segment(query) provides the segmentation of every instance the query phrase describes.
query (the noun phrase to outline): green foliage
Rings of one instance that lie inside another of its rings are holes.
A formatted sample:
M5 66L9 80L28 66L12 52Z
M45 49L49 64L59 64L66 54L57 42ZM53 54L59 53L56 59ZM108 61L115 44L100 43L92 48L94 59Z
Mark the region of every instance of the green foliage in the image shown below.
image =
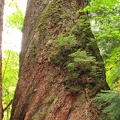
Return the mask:
M95 99L99 101L101 106L103 107L104 105L104 109L102 110L105 115L104 120L119 120L120 118L120 93L115 91L102 91L102 93L98 94Z
M99 39L104 38L108 37L109 38L114 36L118 36L118 37L120 36L119 33L119 24L118 20L120 19L119 12L120 8L119 10L120 3L119 0L113 0L115 1L109 0L106 2L105 0L103 1L95 0L97 1L93 0L89 3L91 4L85 8L84 11L87 11L91 13L90 15L90 19L95 21L95 23L93 27L95 28L95 27L99 29L98 31L94 30L96 38L98 39L96 40L101 40ZM101 33L103 34L100 34Z
M75 46L77 43L76 39L74 35L68 35L68 36L64 34L60 34L57 39L58 40L54 40L53 42L53 46L54 44L55 46L58 50L65 49L69 49Z
M66 63L69 54L71 53L75 46L77 46L77 42L75 36L74 35L70 35L60 34L56 40L55 40L51 43L53 47L54 46L52 50L50 51L52 51L50 56L51 60L51 62L52 62L57 65L61 65L59 64L63 65L64 63L65 61Z
M81 63L81 65L84 61L85 64L92 62L95 62L95 58L86 52L87 51L81 50L79 49L80 45L79 47L79 41L77 41L75 35L70 33L68 34L60 34L56 40L55 40L51 43L53 47L54 46L51 51L52 51L51 54L51 61L55 63L57 63L57 65L60 64L61 60L63 62L68 62L68 63L68 67L72 67L74 66L73 63L69 63L68 61L69 61L70 58L73 58L73 62L76 63ZM64 61L65 60L67 61Z
M17 1L19 0L16 0L12 1L10 0L5 1L9 3L9 7L14 8L17 6Z
M76 52L70 54L69 56L73 58L74 58L74 62L95 62L95 57L89 55L88 57L88 53L86 51L78 49Z
M80 10L79 12L86 12L86 10L89 14L89 20L91 21L92 31L95 37L95 39L92 39L92 42L96 41L97 42L100 49L100 51L106 65L106 72L107 80L109 84L109 86L113 89L115 81L117 82L119 79L119 69L120 67L118 63L119 56L119 52L115 52L116 50L119 51L120 49L119 45L120 43L120 24L119 19L120 21L120 14L119 16L120 10L120 1L118 0L91 0L89 4L84 10Z
M86 72L91 75L89 76L92 77L96 77L97 73L97 63L95 57L94 57L90 54L84 50L79 49L82 48L79 44L79 41L76 40L76 36L70 32L69 34L60 34L57 39L52 41L50 48L51 46L51 55L50 53L51 62L52 64L57 66L64 67L64 68L66 72L66 76L63 81L64 84L66 89L68 89L73 93L77 93L79 91L80 87L81 81L78 81L78 79L81 74L85 74Z
M86 11L90 12L89 19L93 22L95 23L93 24L92 25L92 29L94 34L96 38L95 41L99 41L101 45L101 41L103 44L102 44L104 47L105 50L106 45L105 43L109 44L109 52L111 47L112 50L112 47L113 43L117 45L119 45L115 43L119 42L120 35L119 32L120 26L119 28L120 22L119 23L120 15L119 17L120 8L119 10L120 6L120 1L118 0L106 0L102 1L98 0L91 0L90 5L85 8L84 11ZM104 44L103 42L104 40ZM108 47L107 48L108 50Z
M86 10L89 14L89 18L91 22L92 30L93 33L95 37L92 42L97 42L100 49L101 54L104 59L104 60L106 67L106 73L107 81L111 89L117 89L118 91L120 84L119 85L120 77L120 46L119 48L120 42L120 13L120 1L118 0L91 0L89 5L83 10L78 11L81 12L86 12ZM111 91L103 91L100 95L99 93L96 99L100 101L102 106L105 106L105 109L103 109L103 113L105 114L105 120L119 120L120 118L120 97L120 93L119 92Z
M7 23L10 27L20 29L18 30L22 30L24 22L24 17L22 11L18 8L16 8L16 11L12 13L11 14L11 15L7 17Z
M78 49L78 50L70 54L69 53L69 57L73 58L71 60L71 62L68 62L67 67L70 71L74 68L74 70L79 70L80 73L80 71L83 72L84 71L85 72L92 69L91 68L92 63L96 63L94 62L96 61L94 57L88 54L86 51Z
M11 89L12 91L12 87L14 87L13 90L15 89L16 81L18 78L19 62L18 64L19 60L19 57L18 59L19 54L18 53L11 50L4 50L2 60L2 71L3 85L3 90L6 90L4 91L3 92L3 98L4 100L4 95L7 96L9 97L7 93L11 93L10 92L9 90ZM4 94L4 92L7 94L7 95ZM11 94L13 94L12 92Z
M19 54L18 53L11 50L5 50L3 51L2 62L2 90L3 88L2 94L3 94L2 98L3 102L2 101L3 105L3 109L8 105L13 98L15 89L16 87L16 85L18 78L19 62L18 64L19 60L19 57L18 59ZM7 112L6 110L4 114L5 118L5 119L9 119L10 115L11 107L7 109Z
M107 72L106 70L107 79L108 83L111 88L111 89L115 88L118 81L120 81L120 47L116 47L118 48L114 48L110 55L109 56L109 57L106 61L106 66Z

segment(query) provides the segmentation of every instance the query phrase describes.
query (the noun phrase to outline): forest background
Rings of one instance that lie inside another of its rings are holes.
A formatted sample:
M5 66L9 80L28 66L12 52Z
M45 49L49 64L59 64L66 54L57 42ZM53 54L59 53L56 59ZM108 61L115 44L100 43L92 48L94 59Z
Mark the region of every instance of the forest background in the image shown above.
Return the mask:
M101 105L103 104L110 103L110 106L106 107L103 111L109 117L105 119L108 120L119 120L120 118L120 112L119 114L120 108L120 1L118 0L91 0L90 4L83 10L77 11L79 12L83 12L87 11L89 14L89 19L91 22L91 28L93 33L95 37L95 41L91 40L91 44L96 41L98 45L102 56L103 58L106 70L106 78L108 85L109 83L110 90L108 91L103 91L95 97L97 98L95 99L99 99L101 103ZM2 73L3 99L3 104L4 116L3 120L9 120L10 115L11 111L11 105L18 78L19 66L19 55L20 49L18 49L20 46L20 42L19 37L21 40L22 33L21 33L24 22L25 6L21 5L22 4L26 5L26 1L24 0L24 1L20 3L20 0L6 0L5 3L5 10L3 10L10 14L6 14L4 11L4 30L7 34L3 33L3 44L2 69ZM9 31L13 31L12 34L12 38L10 37L5 37L7 36L5 35L11 36ZM15 38L14 42L9 39L13 40ZM16 37L16 33L18 33L17 35Z

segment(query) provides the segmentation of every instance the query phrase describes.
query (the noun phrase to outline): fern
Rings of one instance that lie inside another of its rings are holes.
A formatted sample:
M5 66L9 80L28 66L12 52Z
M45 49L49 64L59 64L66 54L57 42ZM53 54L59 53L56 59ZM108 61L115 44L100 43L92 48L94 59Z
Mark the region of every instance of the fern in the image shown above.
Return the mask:
M104 120L120 120L120 92L112 91L102 91L102 93L99 93L96 97L95 99L98 100L101 104L99 105L104 106L108 105L106 106L108 107L105 107L102 111L105 115L106 116Z
M73 58L74 58L74 62L95 62L95 57L88 55L88 53L86 51L78 49L76 52L70 54L69 56Z
M70 49L75 46L77 45L77 43L76 39L74 35L70 35L66 36L65 34L60 34L57 39L58 40L55 40L51 43L56 47L58 48L56 49L64 49L62 48L66 49Z

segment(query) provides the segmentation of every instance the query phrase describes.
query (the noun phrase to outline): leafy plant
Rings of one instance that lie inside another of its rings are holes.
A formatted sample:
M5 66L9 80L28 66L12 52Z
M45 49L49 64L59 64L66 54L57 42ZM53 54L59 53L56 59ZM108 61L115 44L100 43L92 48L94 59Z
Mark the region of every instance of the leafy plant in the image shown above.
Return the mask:
M53 47L54 46L51 51L51 55L50 56L52 64L53 63L57 65L63 64L62 65L67 61L68 57L68 56L72 51L75 47L76 45L77 47L77 42L75 37L76 36L72 35L67 34L69 35L61 34L60 34L56 40L55 40L51 43Z
M60 48L60 50L64 48L65 49L69 49L75 46L77 43L76 39L74 35L70 35L60 34L56 40L54 40L52 44L56 46L54 47L57 47L58 51Z
M116 91L102 91L102 93L99 93L96 97L95 99L99 101L100 105L103 107L104 105L104 109L102 111L105 115L104 119L107 120L119 120L120 118L120 111L119 113L120 109L120 92Z
M3 96L2 97L3 109L7 107L7 106L11 101L13 99L14 93L16 86L17 81L18 79L18 75L19 65L18 61L19 63L18 53L11 50L4 50L2 58L2 86L3 90L2 92ZM10 107L5 110L7 111L4 111L5 119L9 119L11 108L11 106L8 106Z
M61 66L65 68L67 74L66 75L65 79L63 81L64 84L66 89L68 89L73 93L77 93L79 90L80 84L83 84L79 82L78 81L78 77L82 74L86 73L87 72L89 73L91 77L96 76L97 72L96 67L97 69L97 63L95 57L94 57L85 50L81 50L80 48L79 41L76 40L76 36L72 33L71 32L68 34L60 34L57 39L52 42L51 45L53 46L51 52L51 57L50 55L51 60L51 64L52 63L57 66ZM93 75L93 70L96 74Z
M100 49L101 54L104 60L106 67L106 73L107 81L109 85L112 90L119 90L120 83L119 85L120 77L120 62L119 64L120 58L120 46L119 48L120 40L120 21L119 23L120 17L120 13L119 15L120 9L120 1L118 0L95 0L91 0L89 5L83 10L78 11L81 12L86 12L86 10L89 14L89 18L91 22L92 27L92 31L95 37L92 42L97 42ZM98 94L96 98L98 100L102 103L100 104L106 108L104 110L102 106L102 108L105 115L104 118L106 120L119 120L120 118L120 112L119 114L120 108L120 92L118 91L102 91L102 93Z
M77 51L70 54L69 55L70 58L72 58L71 62L68 62L67 67L70 71L71 70L74 68L74 70L78 70L82 72L84 71L85 73L87 70L91 70L91 64L94 63L96 62L94 61L96 61L94 57L88 54L86 51L78 49Z
M18 30L22 30L24 22L24 17L22 12L18 7L15 12L11 13L11 15L7 17L7 23L10 27L20 29Z
M120 43L120 24L119 19L120 21L120 14L119 16L120 10L120 1L118 0L103 0L105 1L97 0L91 0L88 6L82 10L79 10L80 13L84 12L88 12L89 18L90 22L91 20L91 25L92 31L95 37L95 39L91 39L92 41L90 42L97 42L98 45L100 49L101 54L104 60L106 67L106 71L107 81L109 85L111 88L112 89L114 88L116 83L119 79L119 69L120 67L118 63L119 55L118 56L119 52L118 52L120 49L119 45ZM116 59L118 60L115 60ZM115 62L116 61L118 62Z
M106 61L106 66L107 72L106 70L107 79L108 83L112 90L113 89L116 87L118 81L119 83L120 79L120 47L118 47L114 49L113 50L109 56L109 57Z
M10 118L11 107L12 101L14 95L15 87L16 89L16 84L18 79L19 63L19 53L16 52L12 50L8 49L2 51L2 100L4 116L3 120L9 120ZM6 16L6 21L5 21L7 25L7 30L10 30L11 27L14 28L21 30L22 30L22 29L24 22L24 17L22 12L18 6L18 1L16 0L12 1L8 0L9 1L5 1L5 4L9 4L7 9L9 12L10 16ZM14 10L13 12L12 10L13 10ZM11 14L11 10L12 12ZM6 7L5 8L6 10ZM9 32L8 33L9 35Z

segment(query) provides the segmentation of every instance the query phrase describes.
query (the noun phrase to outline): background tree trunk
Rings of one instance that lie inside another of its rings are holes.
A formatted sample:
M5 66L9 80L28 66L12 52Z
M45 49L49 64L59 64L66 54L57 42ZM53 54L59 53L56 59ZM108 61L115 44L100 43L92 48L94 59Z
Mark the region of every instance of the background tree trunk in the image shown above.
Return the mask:
M65 79L68 78L72 80L72 73L68 71L66 65L69 60L67 55L72 51L68 48L66 51L62 51L58 59L51 58L51 54L56 50L54 45L51 44L51 42L57 40L58 36L63 34L67 35L71 34L75 36L76 41L78 41L78 45L77 45L72 48L74 51L78 48L84 50L88 52L95 57L97 62L102 62L99 50L96 44L92 44L90 47L86 45L91 41L88 39L93 38L90 28L90 24L83 24L81 21L82 14L76 14L77 10L82 9L87 4L80 0L29 0L28 3L27 9L23 31L23 35L22 48L20 56L20 66L19 79L16 90L13 102L11 120L99 120L100 117L95 108L91 99L102 89L108 89L105 79L105 72L103 64L99 64L93 63L93 66L97 66L97 70L94 71L95 75L92 75L92 79L90 79L90 71L86 72L85 73L81 65L81 71L76 80L75 81L73 77L73 83ZM84 20L87 20L87 14L83 13L85 17ZM83 31L87 26L90 29ZM81 25L82 28L77 27ZM83 33L85 37L82 37ZM79 73L79 71L76 72Z
M4 0L1 0L0 3L0 120L2 120L2 114L3 116L2 107L2 47L1 49L2 42L2 38L3 24L3 12L4 4Z

